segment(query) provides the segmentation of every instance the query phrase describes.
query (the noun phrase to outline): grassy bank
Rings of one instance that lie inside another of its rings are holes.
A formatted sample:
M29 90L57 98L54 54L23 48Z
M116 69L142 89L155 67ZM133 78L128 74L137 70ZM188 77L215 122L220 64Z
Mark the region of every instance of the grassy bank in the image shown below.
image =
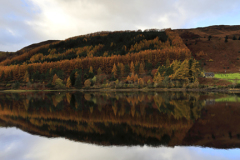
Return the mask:
M240 83L240 74L238 73L229 73L227 74L215 74L214 78L222 79L227 80L233 83Z

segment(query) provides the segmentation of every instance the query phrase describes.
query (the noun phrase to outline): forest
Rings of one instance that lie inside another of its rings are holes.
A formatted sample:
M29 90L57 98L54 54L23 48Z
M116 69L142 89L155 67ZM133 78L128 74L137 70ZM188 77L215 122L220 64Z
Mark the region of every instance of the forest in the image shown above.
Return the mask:
M160 30L154 29L147 30L104 32L100 32L74 37L61 41L54 41L33 47L24 48L15 55L8 57L0 55L0 89L7 89L78 89L83 88L87 89L92 88L142 88L146 87L153 88L159 87L166 88L183 88L187 87L194 88L199 86L198 78L201 74L200 64L192 56L190 51L183 42L179 35L171 29Z

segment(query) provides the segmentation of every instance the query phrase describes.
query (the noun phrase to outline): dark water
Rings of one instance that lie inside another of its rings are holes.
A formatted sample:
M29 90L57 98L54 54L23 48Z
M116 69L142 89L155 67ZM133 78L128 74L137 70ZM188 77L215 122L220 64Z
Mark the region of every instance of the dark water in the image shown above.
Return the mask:
M33 93L0 93L0 159L6 160L45 159L55 160L68 159L118 159L138 159L142 160L149 159L218 159L240 159L240 96L235 94L199 93L165 92L113 93L115 92L103 93L58 92L42 93L39 92Z

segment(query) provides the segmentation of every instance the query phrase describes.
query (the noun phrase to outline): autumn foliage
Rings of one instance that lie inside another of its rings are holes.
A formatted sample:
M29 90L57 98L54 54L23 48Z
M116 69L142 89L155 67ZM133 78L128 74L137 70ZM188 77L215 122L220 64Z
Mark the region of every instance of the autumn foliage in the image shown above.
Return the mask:
M164 65L167 59L170 63L175 60L182 60L189 59L191 56L189 49L184 45L180 37L175 32L168 28L165 32L161 31L148 32L154 39L147 39L147 32L141 32L131 39L133 42L139 39L141 40L130 46L124 45L120 48L125 51L120 54L114 48L123 43L111 43L111 48L115 51L106 51L106 44L100 44L93 46L84 46L84 43L89 43L97 36L108 36L112 34L108 33L101 33L84 37L75 37L67 40L41 46L28 51L11 59L7 59L1 62L0 63L0 75L1 81L13 80L16 81L29 81L27 77L33 77L32 75L37 73L44 74L51 73L50 70L59 70L63 73L61 78L66 83L69 76L75 69L79 69L83 70L82 75L83 78L82 83L89 77L85 77L84 74L92 72L96 75L105 74L109 75L109 74L113 73L115 77L120 76L122 77L132 73L134 78L130 78L134 81L136 81L135 73L140 75L146 72L145 63L151 64L151 69L157 68L159 64ZM75 44L75 40L80 38L82 38L81 45L76 48L71 48L71 43ZM158 34L165 33L168 38L165 41L159 38ZM127 73L126 69L127 64L131 69ZM136 73L135 68L139 63L139 69ZM70 59L66 59L67 56L74 57ZM57 78L53 77L53 84ZM105 56L101 56L101 54L105 54ZM112 52L112 55L108 54ZM59 74L55 75L59 77ZM54 46L57 48L52 48ZM42 78L43 82L44 78Z

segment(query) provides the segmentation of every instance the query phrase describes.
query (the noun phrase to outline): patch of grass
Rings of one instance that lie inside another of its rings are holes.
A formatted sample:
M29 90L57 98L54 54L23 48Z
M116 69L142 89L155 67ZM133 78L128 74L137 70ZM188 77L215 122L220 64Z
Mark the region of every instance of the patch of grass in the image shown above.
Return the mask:
M230 96L226 97L217 99L215 99L215 102L240 102L240 97L234 96Z
M235 82L240 83L240 74L238 73L231 73L227 74L215 74L214 78L217 78L227 80L231 82Z

